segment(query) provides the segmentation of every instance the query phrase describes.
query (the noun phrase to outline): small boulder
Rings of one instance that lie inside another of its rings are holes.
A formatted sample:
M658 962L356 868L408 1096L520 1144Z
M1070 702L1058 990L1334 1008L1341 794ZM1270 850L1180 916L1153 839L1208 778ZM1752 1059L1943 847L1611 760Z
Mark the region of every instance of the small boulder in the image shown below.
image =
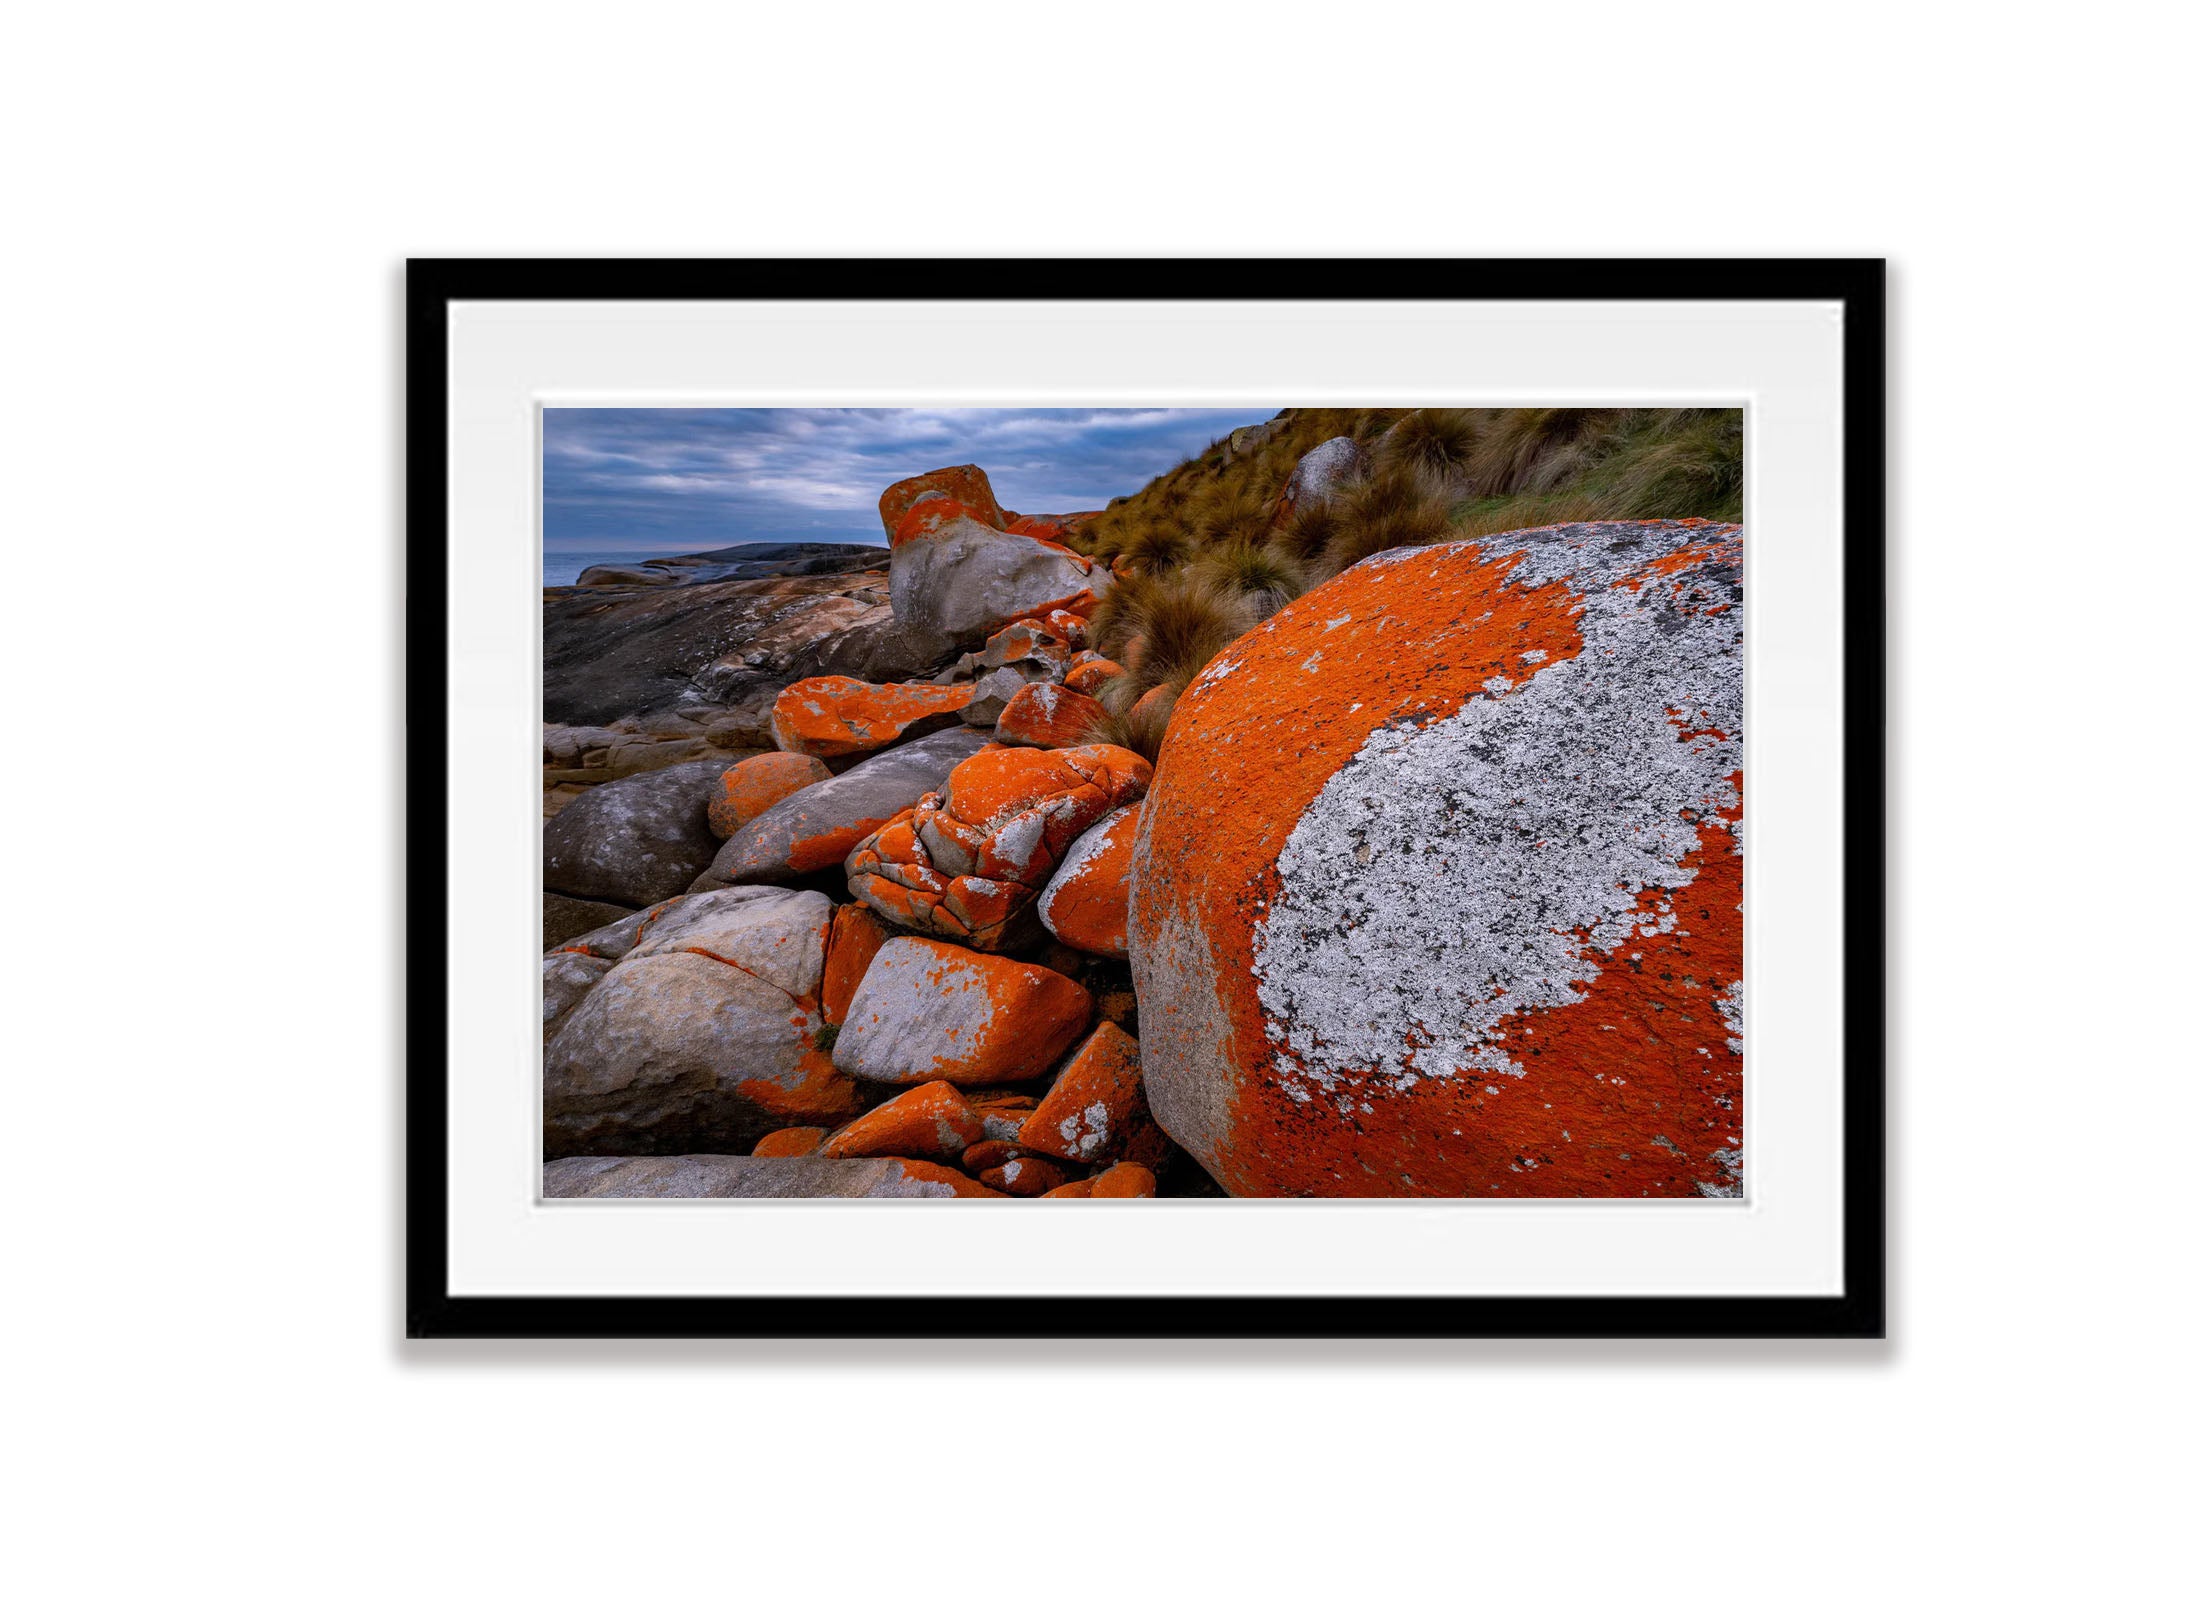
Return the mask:
M1142 795L1152 771L1134 752L1111 745L1092 745L1057 751L994 746L957 765L942 787L859 843L846 859L850 892L892 922L989 950L1022 948L1038 941L1041 928L1032 904L1070 843L1106 812Z
M1032 683L1017 694L999 716L994 737L1003 744L1055 749L1097 743L1106 737L1109 715L1096 699L1053 683Z
M1138 1041L1110 1023L1102 1022L1069 1059L1040 1103L1025 1121L1019 1142L1030 1150L1083 1164L1096 1164L1121 1152L1136 1130L1150 1121L1141 1084Z
M820 758L868 754L958 724L958 714L972 697L969 687L925 684L874 684L842 676L803 679L782 690L773 704L772 725L774 740L784 752Z
M776 1159L806 1157L817 1153L819 1145L827 1138L827 1130L815 1127L797 1127L774 1131L758 1141L751 1153L754 1157Z
M1000 1166L986 1169L978 1173L978 1181L990 1189L1013 1196L1038 1197L1068 1181L1069 1174L1053 1162L1034 1156L1020 1156Z
M970 687L970 699L960 713L961 720L968 725L990 728L996 725L1001 714L1016 695L1026 687L1029 681L1021 671L1004 666L977 679Z
M1044 927L1065 945L1088 953L1122 959L1128 955L1128 919L1132 857L1142 802L1134 802L1107 815L1072 842L1063 855L1061 863L1037 901L1038 914Z
M973 463L936 469L891 484L880 496L879 511L885 531L891 536L920 496L938 495L961 503L975 519L996 530L1007 528L1009 520L999 506L986 473Z
M1125 669L1118 663L1091 651L1084 651L1072 659L1066 670L1063 682L1066 687L1081 694L1094 695L1108 680L1122 675Z
M1088 638L1088 626L1085 618L1069 610L1058 608L1049 612L1040 622L1046 631L1058 638L1074 653L1085 650Z
M632 908L618 903L584 899L553 893L543 895L543 933L545 951L556 949L591 931L622 919L631 914Z
M1092 1197L1093 1180L1088 1178L1066 1183L1045 1192L1040 1198L1051 1199L1083 1199Z
M1145 1165L1124 1161L1113 1166L1091 1179L1090 1198L1102 1199L1153 1198L1157 1192L1157 1176Z
M821 1146L818 1153L835 1158L893 1155L958 1162L969 1145L982 1141L982 1120L950 1083L934 1081L896 1096L836 1130Z
M728 762L713 758L606 782L574 798L544 827L544 890L573 897L645 907L678 894L708 865L719 847L709 828L708 809Z
M814 756L776 751L743 759L722 773L719 791L710 800L707 820L711 833L720 840L729 839L746 824L789 795L833 776L829 768Z
M942 783L956 766L989 745L985 733L956 727L876 755L839 775L806 787L769 807L727 840L693 882L698 891L742 883L788 883L810 873L841 867L853 847Z
M1085 987L1048 969L923 938L905 937L893 940L872 960L833 1049L833 1066L850 1077L874 1083L983 1085L1029 1079L1042 1075L1084 1030L1092 1004Z
M1295 466L1282 494L1278 514L1279 520L1287 518L1303 506L1323 503L1368 474L1371 464L1367 451L1348 436L1336 436L1308 451Z

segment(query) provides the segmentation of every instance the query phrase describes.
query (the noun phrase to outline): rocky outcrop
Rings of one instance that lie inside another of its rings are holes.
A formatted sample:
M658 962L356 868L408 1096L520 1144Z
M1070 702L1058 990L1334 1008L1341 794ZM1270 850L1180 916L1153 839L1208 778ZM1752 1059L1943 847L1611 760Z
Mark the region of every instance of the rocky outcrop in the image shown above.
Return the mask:
M1109 813L1071 843L1037 902L1039 918L1048 932L1070 948L1117 959L1127 958L1130 870L1142 801Z
M817 893L768 888L740 888L677 899L599 933L590 945L546 957L545 1148L549 1155L673 1153L748 1147L763 1133L787 1124L843 1121L861 1110L862 1098L819 1046L822 983L831 903ZM574 956L603 963L601 971L575 969ZM562 1013L550 1017L554 993Z
M545 893L543 897L543 943L546 951L560 947L591 931L622 919L630 913L631 908L617 903L572 897L555 893Z
M1081 984L1047 968L922 938L903 937L886 944L871 963L833 1047L833 1066L854 1079L887 1084L949 1083L964 1086L1013 1082L1042 1076L1083 1031L1091 1012L1091 995Z
M903 625L924 634L944 636L960 649L972 649L1009 622L1087 603L1107 588L1112 580L1094 561L1037 540L1008 536L968 516L958 516L899 540L891 554L890 591L893 612Z
M1100 817L1144 793L1152 768L1131 751L1105 744L1058 751L993 747L957 765L940 788L857 844L847 857L849 891L892 923L987 950L1016 949L1038 942L1039 924L1033 903L1072 842Z
M598 564L582 571L573 587L686 586L734 580L745 581L839 573L874 568L881 551L874 545L791 542L745 544L629 563Z
M741 1155L710 1154L655 1157L572 1157L548 1161L543 1172L544 1199L936 1199L993 1197L993 1192L956 1169L921 1161L890 1159L773 1158Z
M875 684L844 676L805 678L781 691L775 702L771 725L780 750L823 758L864 755L961 723L960 713L970 701L972 690L962 686L913 683Z
M1130 956L1138 993L1145 1090L1160 1124L1234 1195L1689 1196L1738 1193L1742 1167L1741 874L1741 530L1702 522L1578 524L1374 556L1300 599L1217 656L1177 703L1159 778L1143 805L1131 869Z
M708 824L708 810L729 762L717 759L692 762L599 785L572 799L546 826L544 836L544 886L547 891L578 898L644 907L681 893L720 849Z
M984 731L956 727L876 755L836 777L801 789L754 818L707 858L692 886L700 890L740 883L789 883L810 873L841 868L852 848L883 824L944 782L953 768L990 743Z
M1090 1165L1119 1155L1150 1123L1142 1086L1138 1040L1104 1020L1070 1057L1045 1096L1023 1124L1018 1138L1021 1145L1041 1154Z

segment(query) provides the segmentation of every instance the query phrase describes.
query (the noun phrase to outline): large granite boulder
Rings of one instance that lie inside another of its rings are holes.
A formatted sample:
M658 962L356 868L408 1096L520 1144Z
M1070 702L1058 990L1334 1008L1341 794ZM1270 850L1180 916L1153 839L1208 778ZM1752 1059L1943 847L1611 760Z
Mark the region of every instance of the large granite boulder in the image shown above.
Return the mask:
M936 1163L899 1159L776 1158L721 1154L645 1157L569 1157L546 1162L543 1175L544 1199L649 1199L991 1198L995 1193L956 1170Z
M1217 656L1176 705L1165 759L1142 808L1131 872L1129 950L1138 996L1145 1091L1163 1128L1234 1195L1686 1196L1738 1194L1742 1168L1742 530L1692 521L1568 525L1373 556L1295 602Z
M1338 495L1345 488L1367 476L1372 462L1366 450L1350 437L1337 436L1303 454L1293 470L1280 497L1279 518L1287 517L1304 507L1324 503Z
M985 731L954 727L871 757L846 772L793 793L747 823L701 864L692 886L699 891L741 883L790 883L814 872L840 867L856 844L939 785L957 765L989 744Z
M765 888L738 888L679 899L591 936L589 946L555 953L545 961L544 1137L548 1155L635 1154L748 1149L765 1131L796 1124L832 1125L861 1111L861 1098L820 1047L822 985L831 903L815 892ZM591 974L588 961L609 963Z
M894 615L909 627L948 638L959 649L974 649L1004 625L1019 618L1044 616L1051 609L1088 604L1112 583L1106 570L1091 560L1042 541L1006 535L967 516L957 516L900 541L891 553L890 592Z
M731 762L713 757L597 785L568 802L544 828L544 888L562 896L645 907L682 892L709 864L720 848L708 822L709 807Z

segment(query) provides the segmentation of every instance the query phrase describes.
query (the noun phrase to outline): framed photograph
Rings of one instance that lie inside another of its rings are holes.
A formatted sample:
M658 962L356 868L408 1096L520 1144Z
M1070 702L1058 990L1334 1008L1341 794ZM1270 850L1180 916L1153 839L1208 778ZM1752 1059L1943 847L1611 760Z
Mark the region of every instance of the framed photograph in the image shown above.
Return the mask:
M408 268L408 1331L415 1336L1882 1336L1884 1329L1883 841L1884 271L1881 261L437 261Z

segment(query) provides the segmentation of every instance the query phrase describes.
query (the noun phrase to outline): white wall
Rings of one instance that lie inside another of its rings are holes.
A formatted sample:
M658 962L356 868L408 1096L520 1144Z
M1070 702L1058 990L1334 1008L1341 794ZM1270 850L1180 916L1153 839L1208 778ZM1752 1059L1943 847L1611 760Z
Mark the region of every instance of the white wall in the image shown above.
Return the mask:
M9 25L5 406L13 727L9 1158L11 1559L23 1593L512 1593L535 1587L855 1594L896 1582L977 1593L1840 1593L2161 1591L2191 1484L2188 1301L2190 791L2165 790L2192 737L2191 261L2171 241L2189 217L2189 23L2152 6L1985 13L1922 6L1042 7L428 6L39 8ZM1884 253L1894 257L1897 709L1896 1336L1885 1348L1363 1348L403 1349L395 1337L393 794L399 262L407 253L1004 253Z

